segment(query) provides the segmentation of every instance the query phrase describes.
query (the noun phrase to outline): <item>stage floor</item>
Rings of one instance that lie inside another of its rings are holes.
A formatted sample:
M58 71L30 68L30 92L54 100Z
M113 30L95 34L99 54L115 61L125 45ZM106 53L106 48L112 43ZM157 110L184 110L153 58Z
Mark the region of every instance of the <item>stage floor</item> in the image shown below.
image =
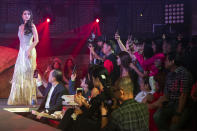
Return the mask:
M0 99L0 130L7 131L24 130L33 131L38 130L36 131L41 131L45 130L50 131L54 131L59 130L55 128L50 126L33 120L26 117L31 111L32 110L36 110L39 106L42 100L43 99L38 99L38 101L37 105L33 107L34 106L13 106L7 105L7 99Z
M0 102L0 109L9 108L32 108L32 106L15 106L7 105L7 100L9 99L2 99L1 97ZM42 99L41 98L37 99L38 101L36 107L38 107L41 103Z

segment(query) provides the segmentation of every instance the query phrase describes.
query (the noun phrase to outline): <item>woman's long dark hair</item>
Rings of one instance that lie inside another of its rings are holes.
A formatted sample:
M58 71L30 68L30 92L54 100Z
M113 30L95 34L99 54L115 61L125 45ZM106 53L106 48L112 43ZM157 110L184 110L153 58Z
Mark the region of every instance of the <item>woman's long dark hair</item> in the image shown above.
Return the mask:
M163 52L162 48L162 44L163 44L161 40L153 40L152 43L155 44L156 48L156 52L154 52L154 54L161 53Z
M151 44L147 43L144 45L144 58L149 59L147 58L151 58L154 54L153 49Z
M31 10L30 9L27 9L23 10L23 11L22 15L24 12L24 11L28 11L30 14L30 18L27 22L24 27L24 34L27 35L31 33L32 33L32 29L33 19L33 14ZM24 21L23 22L24 24Z
M74 65L74 63L72 59L70 58L66 60L64 67L64 74L67 79L70 79L68 75L68 62L71 61L72 61L72 65L73 64L71 68L73 71Z
M129 66L132 61L131 57L130 57L129 53L125 52L126 51L121 51L118 55L120 59L121 63L121 66L127 69L129 69Z
M108 109L108 113L112 112L111 111L110 105L112 104L111 97L112 99L111 85L111 81L108 71L102 66L96 65L93 70L92 73L92 77L97 78L98 78L101 83L102 84L104 88L102 89L105 91L103 91L93 99L91 100L94 100L90 103L92 103L92 108L90 109L93 109L89 111L92 116L98 116L95 118L99 119L100 117L100 113L101 115L99 108L100 107L102 102L104 103L104 104ZM97 87L99 90L101 89ZM97 113L99 114L96 114Z
M111 81L108 71L102 66L97 65L94 69L92 73L92 75L94 78L98 78L102 84L104 88L104 91L108 89L110 89L111 85Z
M128 53L124 51L123 51L121 52L120 52L118 56L119 56L121 63L122 67L126 69L128 72L129 76L133 82L134 84L134 92L133 90L134 94L134 95L138 92L138 88L139 86L137 80L138 82L138 76L136 72L129 67L131 66L129 66L132 61L131 57L130 57L129 53ZM122 70L120 67L120 72L122 72Z

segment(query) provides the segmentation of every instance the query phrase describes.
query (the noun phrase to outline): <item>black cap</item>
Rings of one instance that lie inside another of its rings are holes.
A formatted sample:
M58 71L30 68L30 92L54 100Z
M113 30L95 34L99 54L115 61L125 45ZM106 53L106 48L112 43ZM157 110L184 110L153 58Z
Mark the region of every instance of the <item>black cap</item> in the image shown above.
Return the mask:
M110 46L113 51L115 51L116 47L116 45L114 41L112 40L107 40L105 43L109 46Z
M99 36L96 40L98 42L104 42L104 40L103 36Z

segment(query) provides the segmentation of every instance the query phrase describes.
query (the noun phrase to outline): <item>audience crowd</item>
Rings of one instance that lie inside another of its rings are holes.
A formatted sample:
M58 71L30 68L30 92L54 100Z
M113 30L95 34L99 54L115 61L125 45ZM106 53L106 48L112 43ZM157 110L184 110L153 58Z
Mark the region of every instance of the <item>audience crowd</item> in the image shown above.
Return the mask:
M93 42L88 42L88 47L90 51L90 61L87 74L82 78L78 84L78 74L72 59L68 59L65 63L65 67L62 69L62 63L59 59L54 59L53 63L49 65L42 77L38 77L39 81L38 88L43 96L43 101L38 111L48 114L52 114L56 111L62 111L63 118L59 121L58 128L62 130L69 131L136 131L179 130L196 130L197 115L196 111L197 107L197 63L196 59L197 55L197 43L196 39L187 40L186 38L169 38L137 39L130 36L124 45L119 34L115 32L114 40L105 40L100 37ZM62 95L74 95L74 100L77 105L71 108L64 109ZM47 122L49 120L42 120L42 117L38 115L35 120ZM35 110L31 113L35 116Z

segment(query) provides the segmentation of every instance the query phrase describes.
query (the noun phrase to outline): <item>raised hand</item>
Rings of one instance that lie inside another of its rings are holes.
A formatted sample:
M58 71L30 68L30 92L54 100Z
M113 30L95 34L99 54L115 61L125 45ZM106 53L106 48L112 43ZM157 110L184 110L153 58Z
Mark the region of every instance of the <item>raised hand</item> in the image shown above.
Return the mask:
M80 105L78 106L82 106L85 102L85 98L82 96L77 94L74 96L74 101L78 104Z
M71 81L75 81L76 79L76 75L77 77L76 73L75 73L71 75Z
M28 50L26 53L27 57L30 58L31 56L31 52Z

